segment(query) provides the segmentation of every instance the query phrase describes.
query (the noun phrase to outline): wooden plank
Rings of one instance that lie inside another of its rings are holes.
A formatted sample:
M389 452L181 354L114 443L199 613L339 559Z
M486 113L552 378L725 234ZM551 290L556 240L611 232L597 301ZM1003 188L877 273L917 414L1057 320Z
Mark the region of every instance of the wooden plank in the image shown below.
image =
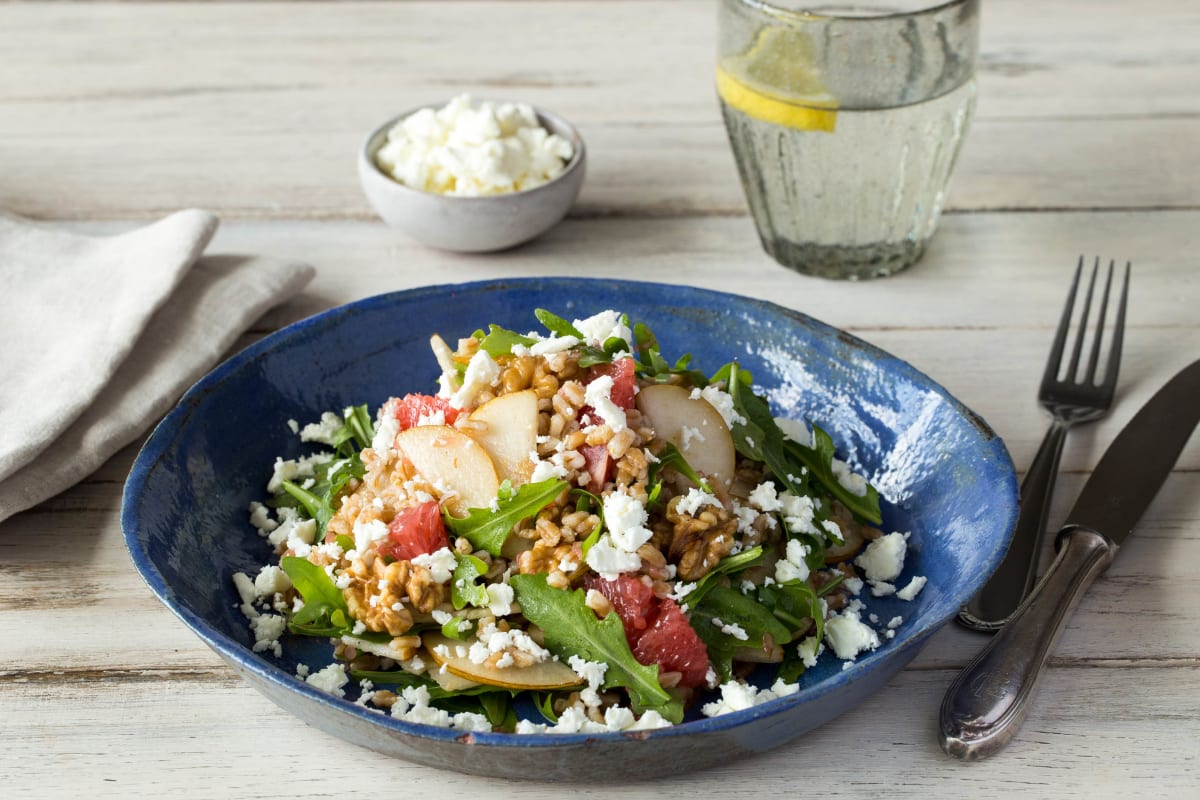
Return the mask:
M589 176L575 215L743 215L745 206L716 108L711 82L715 17L708 3L505 3L481 4L172 4L141 7L137 25L126 25L123 4L2 5L9 67L0 78L3 117L0 206L43 219L150 217L186 202L239 218L370 219L353 167L354 152L368 130L394 112L470 89L483 96L514 97L555 109L580 125L592 155ZM1200 65L1140 26L1130 35L1123 14L1101 14L1081 0L1048 18L1029 0L986 18L979 112L948 201L950 210L1057 208L1200 207L1200 163L1193 143L1200 139ZM1158 0L1143 15L1174 27L1180 42L1200 33L1196 9ZM455 29L455 59L445 59L443 30ZM612 41L624 43L619 64L605 58ZM508 27L525 34L498 42L491 32ZM539 40L537 63L530 63L526 41ZM488 24L456 26L462 12ZM561 37L562 29L589 30L587 37ZM596 63L607 64L602 76L589 70Z
M859 707L797 741L747 761L715 765L711 770L654 781L651 775L629 775L599 784L506 783L420 767L352 746L299 722L235 679L191 681L184 676L167 682L151 676L114 680L2 683L6 712L0 719L7 749L0 763L0 779L9 791L24 798L179 796L204 796L219 787L222 796L318 798L375 792L382 783L457 796L536 799L562 798L564 791L594 799L705 796L717 782L731 796L769 798L795 792L801 779L806 793L835 798L856 798L883 793L896 798L960 797L997 798L1016 792L1031 798L1102 800L1144 795L1185 797L1195 788L1200 720L1200 669L1130 669L1137 681L1114 691L1112 669L1053 669L1046 675L1033 708L1017 739L998 758L969 765L947 759L934 741L938 704L954 673L942 671L905 672Z

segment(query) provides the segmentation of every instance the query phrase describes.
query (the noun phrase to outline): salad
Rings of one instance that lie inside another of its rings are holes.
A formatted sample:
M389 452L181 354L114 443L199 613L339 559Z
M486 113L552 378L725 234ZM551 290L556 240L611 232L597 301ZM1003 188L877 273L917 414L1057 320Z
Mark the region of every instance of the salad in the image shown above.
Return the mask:
M804 421L776 418L737 361L706 374L686 355L670 361L648 328L611 309L573 321L538 308L541 330L522 333L492 325L450 345L435 333L430 344L441 372L436 393L393 396L375 411L357 405L303 426L289 419L291 430L315 449L299 459L276 459L264 502L250 503L250 521L271 544L279 560L233 578L258 651L280 657L288 634L328 639L333 657L325 666L297 665L297 677L341 697L357 681L356 703L409 721L467 730L523 733L640 730L680 723L691 708L712 717L796 692L798 678L821 658L855 659L893 637L902 617L883 621L865 609L867 594L912 600L926 581L917 575L902 582L908 534L882 532L878 492L836 456L830 436ZM773 684L747 680L761 665L773 665Z

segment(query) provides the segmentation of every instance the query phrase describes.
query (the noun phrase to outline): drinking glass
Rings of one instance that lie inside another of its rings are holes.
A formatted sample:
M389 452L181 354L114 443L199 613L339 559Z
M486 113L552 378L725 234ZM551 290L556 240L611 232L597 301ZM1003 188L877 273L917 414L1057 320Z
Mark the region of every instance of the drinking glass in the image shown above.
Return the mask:
M953 0L938 4L905 0L828 5L782 0L721 0L716 80L721 109L747 201L764 249L778 262L801 273L830 278L857 280L890 275L918 261L935 229L953 168L974 109L980 0Z

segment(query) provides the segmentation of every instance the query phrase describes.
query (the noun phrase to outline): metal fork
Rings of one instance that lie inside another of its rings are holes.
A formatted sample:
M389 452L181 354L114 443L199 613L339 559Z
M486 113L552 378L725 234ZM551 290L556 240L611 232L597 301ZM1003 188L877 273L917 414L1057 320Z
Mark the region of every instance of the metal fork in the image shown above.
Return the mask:
M1096 383L1096 377L1115 262L1110 261L1085 373L1078 375L1100 261L1098 257L1093 267L1070 360L1061 378L1064 351L1084 263L1081 255L1051 349L1039 391L1039 404L1052 414L1053 421L1030 466L1021 487L1021 506L1012 541L999 567L982 589L958 614L960 624L977 630L994 631L1003 626L1033 586L1049 507L1064 441L1068 430L1075 424L1095 420L1103 416L1112 405L1119 369L1130 276L1130 263L1126 264L1122 289L1102 382Z

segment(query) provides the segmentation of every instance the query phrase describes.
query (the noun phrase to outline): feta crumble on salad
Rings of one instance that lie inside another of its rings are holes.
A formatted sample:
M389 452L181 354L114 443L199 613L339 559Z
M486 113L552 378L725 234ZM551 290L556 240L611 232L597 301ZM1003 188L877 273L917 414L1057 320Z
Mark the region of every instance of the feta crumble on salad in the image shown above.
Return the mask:
M430 341L440 372L437 393L393 396L372 415L366 406L351 406L307 424L287 420L290 431L319 450L267 466L266 501L250 503L249 518L277 556L256 573L232 576L257 652L280 658L289 636L313 636L332 642L330 664L296 667L299 680L342 698L410 722L458 729L522 734L645 730L680 723L690 708L713 717L796 693L800 676L826 656L849 664L893 637L904 618L864 615L863 589L911 601L926 584L922 575L901 582L910 534L881 531L878 492L835 455L827 433L800 420L776 419L737 361L707 375L684 357L668 362L649 329L612 310L570 321L540 308L534 313L546 332L521 333L492 325L450 345L436 334ZM769 689L746 680L752 667L774 664ZM516 703L538 710L544 722L518 718Z

